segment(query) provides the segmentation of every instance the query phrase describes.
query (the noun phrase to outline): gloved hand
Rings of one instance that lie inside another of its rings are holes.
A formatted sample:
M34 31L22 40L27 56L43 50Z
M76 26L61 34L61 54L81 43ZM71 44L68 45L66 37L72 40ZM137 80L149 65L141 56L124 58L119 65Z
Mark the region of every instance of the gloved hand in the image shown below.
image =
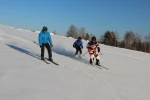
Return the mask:
M97 47L98 51L99 53L100 51L100 47Z
M81 49L84 49L82 48L84 47L80 46Z
M50 47L53 47L53 45L50 45Z
M42 43L43 44L39 47L42 48L44 44Z

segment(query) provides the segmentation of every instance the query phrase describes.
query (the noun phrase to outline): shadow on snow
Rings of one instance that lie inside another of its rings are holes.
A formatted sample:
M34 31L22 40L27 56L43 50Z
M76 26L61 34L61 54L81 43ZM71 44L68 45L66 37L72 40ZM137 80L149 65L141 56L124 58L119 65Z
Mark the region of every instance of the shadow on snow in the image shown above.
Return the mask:
M39 59L40 59L40 56L36 54L24 49L20 47L19 47L12 45L8 44L6 45L13 49L25 54L34 58Z
M70 51L70 52L62 48L53 48L52 51L60 55L62 55L70 58L78 61L83 63L87 63L88 62L87 59L82 58L78 58L74 57L74 53ZM10 44L6 44L6 45L15 50L25 54L34 58L39 59L40 59L40 55L32 52L20 47Z

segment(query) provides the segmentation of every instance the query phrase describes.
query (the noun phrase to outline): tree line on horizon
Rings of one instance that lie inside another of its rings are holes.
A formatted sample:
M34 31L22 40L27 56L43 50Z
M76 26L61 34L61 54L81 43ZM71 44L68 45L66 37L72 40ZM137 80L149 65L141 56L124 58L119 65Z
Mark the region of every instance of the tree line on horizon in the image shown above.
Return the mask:
M150 53L150 34L144 36L144 39L143 39L141 34L135 33L132 31L126 31L126 33L124 35L124 39L121 41L117 40L119 39L119 34L115 31L108 31L110 30L107 31L102 35L98 38L97 39L97 40L99 43L107 45L112 46L123 48L129 49L132 50L140 51ZM77 26L71 25L66 33L67 38L68 37L71 37L77 39L79 36L83 38L82 39L86 40L90 40L93 35L94 37L94 34L90 33L90 34L85 31L87 30L83 27L79 28L75 27Z

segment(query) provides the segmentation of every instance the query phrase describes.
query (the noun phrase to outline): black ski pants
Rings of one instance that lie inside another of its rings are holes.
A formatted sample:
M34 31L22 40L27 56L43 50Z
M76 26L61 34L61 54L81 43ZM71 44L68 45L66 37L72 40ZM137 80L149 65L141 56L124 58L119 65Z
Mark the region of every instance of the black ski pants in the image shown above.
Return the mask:
M82 51L80 46L75 46L76 50L76 54L75 52L76 56L78 53L79 51L81 56L82 52Z
M41 58L44 58L44 54L45 48L45 46L48 52L49 58L53 57L52 56L52 51L50 46L49 43L45 43L47 44L43 44L41 47Z

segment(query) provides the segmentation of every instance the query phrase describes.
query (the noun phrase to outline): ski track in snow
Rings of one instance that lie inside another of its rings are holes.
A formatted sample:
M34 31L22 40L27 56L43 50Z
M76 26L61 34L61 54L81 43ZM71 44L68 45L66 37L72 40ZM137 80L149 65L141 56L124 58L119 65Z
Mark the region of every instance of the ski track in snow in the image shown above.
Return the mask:
M74 39L70 38L55 36L52 37L54 42L53 55L54 57L61 66L56 66L52 64L47 65L43 62L38 60L40 54L40 50L38 46L33 43L33 39L28 37L28 35L24 37L19 34L20 31L25 32L21 29L17 30L11 27L0 26L0 56L5 57L0 59L0 100L42 100L40 99L47 100L51 99L56 100L150 100L149 91L150 88L149 83L150 82L149 77L149 72L150 68L148 67L150 63L148 59L142 58L134 57L116 52L108 51L110 47L101 46L108 50L102 50L105 54L101 57L101 61L104 66L109 67L110 70L98 69L92 66L86 64L84 63L88 63L89 55L85 55L82 59L75 58L73 57L74 51L71 47ZM132 63L131 61L139 63L140 62L146 65L143 70L140 65L136 65L137 69L135 71L135 64L137 63ZM125 61L123 62L112 61L113 57L117 57L117 60L125 59ZM10 63L4 63L7 58L3 55L8 55ZM24 80L29 80L25 84L21 83L26 81ZM15 35L10 32L12 31L16 32ZM113 50L117 50L119 49L111 48ZM83 49L83 52L86 52L86 49ZM84 45L88 42L84 41ZM45 55L47 58L47 54L45 51ZM106 62L106 58L110 60ZM135 51L128 51L129 53ZM149 89L143 88L145 86ZM10 55L15 57L9 57Z

